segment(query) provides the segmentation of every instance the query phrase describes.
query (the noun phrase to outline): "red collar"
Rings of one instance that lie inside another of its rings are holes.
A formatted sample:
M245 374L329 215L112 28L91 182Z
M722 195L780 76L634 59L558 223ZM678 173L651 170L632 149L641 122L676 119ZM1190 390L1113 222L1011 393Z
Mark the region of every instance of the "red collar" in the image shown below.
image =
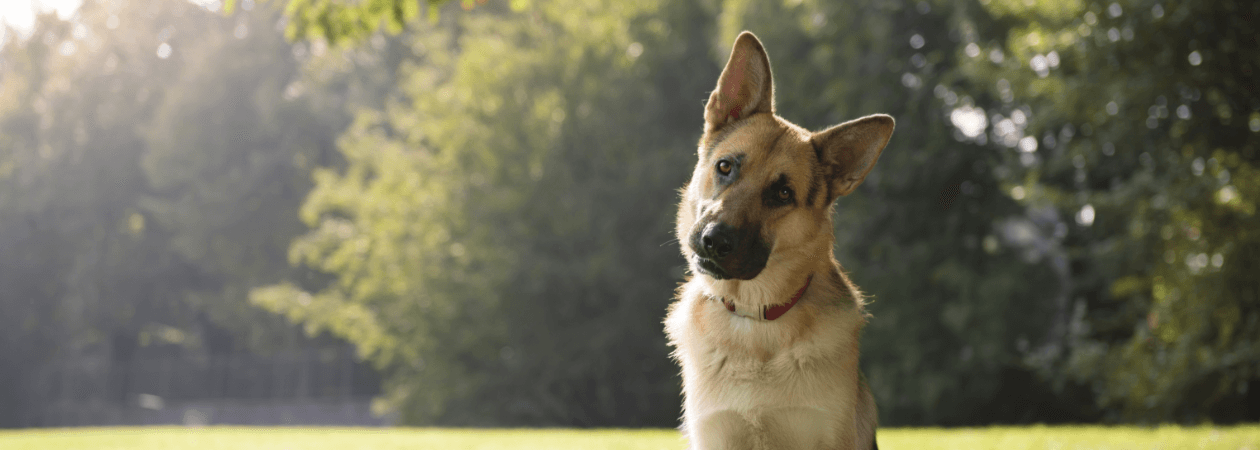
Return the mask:
M807 279L805 285L799 289L789 302L767 306L762 306L756 311L743 311L743 308L738 308L734 303L723 298L721 301L727 310L737 315L765 320L774 320L780 317L797 304L809 286L812 279L812 274Z

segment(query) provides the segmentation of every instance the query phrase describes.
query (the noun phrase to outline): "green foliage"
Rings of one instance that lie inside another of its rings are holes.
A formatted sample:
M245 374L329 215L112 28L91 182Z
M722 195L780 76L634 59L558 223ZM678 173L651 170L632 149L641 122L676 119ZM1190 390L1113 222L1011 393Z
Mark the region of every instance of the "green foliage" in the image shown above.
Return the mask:
M156 58L147 40L163 25L145 14L115 36L106 23L109 12L90 3L80 12L84 19L77 24L58 20L51 13L40 17L31 39L9 39L0 54L0 239L0 327L0 363L6 367L31 367L50 358L67 357L107 345L116 326L134 321L140 324L180 313L180 305L157 300L176 292L189 270L166 255L161 235L148 228L135 199L146 190L145 177L137 162L146 145L130 120L146 120L162 97L153 87L170 83L173 72ZM7 371L0 395L6 405L25 405L22 389L34 373ZM146 35L145 46L121 44ZM20 414L20 408L5 408L4 414ZM11 424L17 418L0 416L0 421Z
M681 266L670 249L643 252L669 240L674 189L683 179L699 118L686 96L701 100L713 82L712 68L723 59L730 39L743 28L758 32L772 51L780 111L815 130L864 114L887 111L900 119L898 135L860 193L838 203L839 248L859 284L876 299L863 358L886 423L956 423L1041 417L1020 398L1001 398L1007 377L1032 343L1049 334L1056 290L1064 275L1050 270L1050 260L999 242L1001 221L1019 221L1025 211L1000 191L1011 155L952 141L951 106L942 93L974 87L958 70L957 36L977 31L947 19L966 11L950 4L924 4L903 12L878 3L837 6L820 3L772 4L729 2L715 8L674 7L656 11L591 11L568 4L531 8L520 15L492 8L453 16L445 26L408 37L422 60L401 72L410 103L362 114L340 145L349 165L344 172L321 171L303 214L313 231L292 246L293 261L337 275L338 283L314 295L285 285L258 291L254 302L320 329L340 330L363 348L394 381L387 406L402 409L406 422L462 423L501 420L529 423L619 423L615 410L618 394L652 395L646 404L672 402L672 387L663 388L659 340L634 350L624 343L659 336L654 325L668 296L666 268ZM612 358L650 361L648 378L632 378L641 388L614 390L604 386L626 384L625 363ZM716 23L717 33L679 36L676 31L707 20ZM677 68L698 53L705 62L689 72ZM654 423L671 423L673 418L647 408ZM993 415L998 405L1015 409L1015 418ZM482 405L516 403L519 410L492 410Z
M671 239L676 195L693 163L703 104L736 33L748 28L762 37L773 60L779 112L814 130L877 111L895 115L899 130L862 188L836 205L837 256L874 302L861 358L886 424L937 424L1081 420L1192 421L1253 419L1260 335L1257 137L1260 133L1260 102L1249 79L1257 71L1256 5L1229 1L920 1L898 4L874 1L535 2L288 0L285 10L290 45L274 32L278 10L218 16L187 2L88 2L72 22L43 16L30 39L11 39L0 52L0 298L0 364L23 368L54 357L110 352L148 337L191 351L206 351L205 326L230 329L230 346L260 350L291 345L299 338L281 320L347 339L388 377L380 408L400 411L404 423L667 426L676 423L679 385L658 323L685 268ZM17 404L25 373L0 372L0 404Z
M1188 26L1210 38L1197 18L1243 6L1203 7L1007 1L919 2L904 8L878 2L837 5L807 1L760 3L734 0L697 8L670 8L637 16L622 12L523 6L523 16L496 9L457 15L437 30L417 34L427 60L407 70L410 103L365 115L342 143L348 159L358 161L344 174L324 173L307 206L307 222L318 229L292 248L299 261L341 276L330 304L392 312L371 302L450 295L441 305L480 299L485 341L449 354L478 355L475 363L448 356L445 362L483 373L500 363L515 377L529 372L528 366L570 366L581 360L573 336L600 336L604 308L589 309L586 322L555 321L551 298L598 293L613 298L667 260L654 256L628 267L614 245L592 253L575 236L607 236L643 196L573 197L578 170L602 167L564 149L589 134L602 150L640 148L615 163L623 172L641 164L661 168L678 159L646 156L653 143L623 138L625 98L600 103L600 87L613 85L628 98L647 98L646 108L687 111L688 103L651 97L675 77L706 82L694 72L662 72L651 85L634 73L674 57L653 52L688 43L674 34L656 46L606 33L624 26L642 33L681 29L689 23L713 23L717 32L699 37L708 61L720 62L733 35L746 28L759 34L773 54L780 111L815 130L863 114L886 111L899 119L898 133L860 193L837 203L838 250L859 284L876 299L863 360L886 421L896 424L1054 419L1026 396L1045 387L1023 373L1034 369L1054 384L1062 420L1092 419L1096 405L1122 419L1194 419L1238 400L1251 378L1254 288L1230 272L1250 270L1253 173L1246 144L1250 95L1232 77L1252 66L1208 69L1216 53L1173 37ZM1161 73L1173 53L1193 51L1205 63L1198 73ZM1221 17L1222 55L1252 48L1227 17ZM625 80L607 72L617 61L590 57L605 46L634 55ZM1202 122L1167 120L1180 96L1204 97L1209 104L1186 114ZM652 183L604 177L579 186L658 192ZM475 399L474 392L503 394L489 375L469 390L438 388L449 399ZM300 290L259 303L297 317ZM1138 98L1150 98L1153 129L1138 118L1121 127L1108 124L1148 109ZM1157 168L1166 160L1200 167L1194 179ZM388 291L391 270L429 274ZM472 276L483 282L484 294L446 284ZM396 255L410 240L430 241L409 257ZM664 215L634 226L668 230ZM407 348L444 336L429 324L425 337ZM606 263L626 266L615 278L602 274ZM405 185L393 170L423 172ZM1142 22L1131 9L1168 19ZM336 314L307 323L337 326ZM407 217L404 227L374 210ZM538 42L562 42L544 50L529 46ZM1124 113L1105 111L1110 97ZM1078 399L1080 386L1093 387L1092 394ZM575 33L577 22L598 32ZM581 121L592 111L604 122ZM1217 119L1236 124L1222 133ZM499 363L488 348L501 346Z
M288 21L285 28L287 37L291 39L321 38L337 44L362 40L383 29L391 34L401 33L406 25L416 20L421 14L421 6L426 4L430 22L437 22L439 8L449 0L371 0L352 2L341 0L286 0L284 11ZM464 9L470 9L486 0L460 0ZM224 5L226 13L231 13L235 10L236 0L227 0Z
M862 361L885 423L957 424L1042 418L1021 399L999 396L1008 370L1019 365L1023 355L1020 343L1038 339L1048 331L1045 316L1052 312L1050 297L1057 279L1044 260L1026 261L1017 248L997 246L1000 221L1023 215L1017 203L998 193L1005 158L998 152L955 141L948 119L951 108L936 92L971 86L958 72L957 36L966 32L949 19L966 11L951 2L924 3L905 9L882 2L850 2L842 4L809 1L776 3L729 1L722 5L720 40L726 41L745 28L763 38L773 61L780 113L815 130L855 117L880 112L895 116L898 128L871 175L857 192L836 202L839 259L874 302L870 307L873 317L864 334ZM1015 410L1009 417L993 413L1001 407Z
M278 318L249 305L245 296L251 287L302 275L286 265L287 242L304 230L295 213L310 185L308 165L329 165L334 134L346 121L343 111L318 112L301 97L285 98L299 72L289 44L270 28L277 15L222 17L186 2L142 1L111 3L88 1L70 22L42 15L29 38L10 38L0 54L0 285L0 365L31 369L4 372L0 400L5 406L47 401L24 393L42 363L88 355L127 359L139 354L167 351L219 352L249 349L268 351L293 345L302 338ZM17 405L0 412L0 425L14 425L25 411ZM95 388L78 395L97 398L104 392ZM217 327L232 331L212 336Z
M231 331L251 349L270 348L283 342L284 327L265 322L274 317L245 303L250 288L301 275L287 266L287 243L305 230L297 217L300 197L310 190L309 164L328 159L335 136L327 125L345 122L339 115L315 112L306 98L296 94L302 83L290 44L268 29L276 15L245 15L204 31L195 40L177 41L179 51L196 57L184 57L171 84L181 88L169 91L156 106L153 119L140 127L148 147L138 161L151 189L137 200L139 209L154 228L166 231L166 249L197 270L197 277L212 281L186 288L187 303Z
M1072 268L1071 311L1055 337L1029 359L1051 380L1089 385L1112 420L1166 421L1239 420L1250 382L1260 375L1260 290L1254 282L1260 246L1256 160L1260 136L1260 99L1246 75L1255 73L1260 50L1249 18L1260 11L1254 2L1129 1L1076 5L1054 20L1032 12L1007 11L995 0L986 7L1010 21L1011 31L1005 39L986 44L963 70L997 88L989 112L1011 116L1018 110L1028 117L1027 130L1020 130L1032 143L1022 153L1023 162L1005 189L1030 208L1054 208L1071 227L1062 240Z
M644 16L658 6L574 2L545 5L522 14L492 7L452 16L439 28L405 38L419 59L398 73L406 100L390 104L382 111L363 111L339 143L348 166L343 170L320 170L302 214L312 231L292 245L291 260L338 276L327 289L311 295L287 285L256 291L256 304L352 339L393 380L384 405L402 411L404 422L484 423L665 423L677 414L676 388L661 382L673 376L658 321L676 280L670 269L681 264L668 240L676 187L683 182L684 171L661 171L661 167L686 167L700 121L667 120L679 113L652 77L676 76L694 65L685 63L687 48L671 49L664 43L671 24ZM638 361L640 371L624 371L628 361ZM713 73L712 62L703 61L704 71ZM686 92L704 92L697 84Z
M29 262L31 267L63 267L62 276L74 271L67 266L75 265L90 271L98 258L134 256L146 243L129 235L133 226L124 205L126 198L145 187L137 166L125 164L143 148L134 132L120 125L116 115L143 117L156 100L140 79L116 70L119 59L137 55L93 51L72 38L72 25L44 15L38 25L42 41L62 44L59 48L34 39L5 43L4 88L0 109L4 129L0 157L0 210L10 228L8 249L18 254L30 251L27 261L5 261L14 263L14 269L2 273L15 275L12 286L27 287L20 277L22 262ZM67 280L52 280L50 276L40 281L52 283L39 291L44 295L90 287ZM74 88L91 79L104 89L81 92ZM132 93L128 97L106 95L111 88ZM161 71L155 71L153 81L163 81ZM89 53L73 59L64 53ZM92 308L90 299L76 308ZM80 314L91 315L97 311L77 309Z

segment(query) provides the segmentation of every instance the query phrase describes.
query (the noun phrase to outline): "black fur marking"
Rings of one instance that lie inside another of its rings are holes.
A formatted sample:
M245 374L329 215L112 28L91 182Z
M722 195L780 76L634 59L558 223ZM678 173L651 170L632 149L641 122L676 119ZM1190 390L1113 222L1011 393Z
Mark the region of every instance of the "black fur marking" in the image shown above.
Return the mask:
M711 143L704 148L704 153L701 158L706 158L714 153L712 152L724 141L740 128L747 124L746 120L741 120L721 128L715 138L711 140Z
M821 183L825 189L824 208L828 200L835 201L832 192L832 184L830 179L833 175L834 171L828 162L824 158L824 153L822 149L815 140L811 139L810 142L815 154L817 162L821 168L822 176ZM810 200L812 204L816 185L811 187ZM816 178L815 183L819 182Z
M810 138L810 142L815 154L817 162L821 165L825 167L825 162L823 158L823 154L822 150L818 145L816 141Z
M763 192L763 204L770 208L774 208L786 206L795 205L796 199L795 193L790 186L789 180L786 174L780 174L777 180L771 183ZM785 188L789 190L789 198L785 201L779 198L778 194L780 190Z
M810 185L806 199L806 204L813 205L818 203L817 198L819 194L820 177L815 176L810 179Z

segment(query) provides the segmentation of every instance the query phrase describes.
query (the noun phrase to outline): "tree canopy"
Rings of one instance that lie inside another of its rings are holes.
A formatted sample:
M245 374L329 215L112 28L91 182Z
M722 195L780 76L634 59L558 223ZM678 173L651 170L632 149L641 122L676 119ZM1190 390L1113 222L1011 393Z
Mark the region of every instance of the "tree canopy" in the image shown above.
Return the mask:
M1113 2L996 0L703 2L316 0L226 2L224 12L186 2L88 0L70 21L44 14L29 37L10 38L0 50L0 285L0 364L21 368L79 356L242 351L261 353L319 342L349 341L386 379L377 410L399 412L402 423L460 425L675 426L679 407L677 368L669 361L660 321L687 269L672 236L678 189L691 173L704 103L737 33L750 29L762 39L772 60L779 113L813 130L875 112L896 116L898 130L864 185L835 206L836 256L873 301L861 358L885 425L927 425L1088 421L1183 422L1256 420L1260 290L1257 284L1260 104L1254 81L1260 37L1251 25L1260 5L1239 1L1119 0ZM39 402L21 390L36 372L2 371L0 403ZM15 409L0 412L0 424L18 423Z
M1155 421L1238 420L1256 411L1241 405L1256 398L1251 386L1260 360L1260 287L1253 276L1259 267L1256 160L1260 138L1260 99L1255 84L1244 81L1260 70L1260 38L1250 26L1260 7L1250 2L1133 1L1106 3L1072 3L1055 8L991 1L987 10L1011 27L1004 41L978 42L964 71L987 84L996 139L1015 150L1021 160L1003 189L1031 209L1052 210L1069 230L1056 238L1066 253L1073 275L1069 289L1070 314L1047 344L1029 356L1029 362L1054 382L1091 385L1099 406L1113 419Z
M965 423L978 420L1233 420L1251 413L1235 409L1254 375L1252 352L1255 288L1243 281L1223 285L1231 270L1251 271L1247 220L1255 214L1248 182L1255 138L1255 92L1237 77L1254 70L1244 55L1255 46L1255 35L1244 25L1250 6L1232 3L1082 3L986 1L977 2L857 3L841 6L809 1L761 4L733 1L688 8L683 21L708 16L712 34L698 36L709 62L720 61L724 43L744 28L758 32L771 51L782 112L814 129L865 113L888 112L899 118L898 136L858 196L839 201L839 249L860 284L876 297L863 360L887 421L915 423ZM412 93L414 105L384 115L426 114L390 124L399 136L363 146L415 152L414 159L461 159L482 169L442 179L448 209L427 209L429 221L472 220L442 227L427 226L424 214L396 214L418 229L462 231L513 238L457 241L468 264L497 262L504 272L476 270L493 295L456 298L493 298L501 311L514 309L506 302L529 304L526 286L548 286L538 293L584 285L570 296L609 287L606 298L617 298L618 285L589 272L617 254L616 245L542 261L594 230L577 224L600 223L599 204L634 205L611 191L571 209L571 191L550 191L560 203L531 203L529 191L562 184L552 166L590 168L578 153L556 161L536 156L562 151L569 136L595 128L572 119L592 112L590 86L645 87L648 92L675 92L674 77L705 78L655 67L692 43L675 35L658 46L615 38L593 41L564 24L603 25L606 15L617 15L629 34L678 30L679 7L638 13L513 3L512 9L489 7L415 28L416 36L458 32L457 51L418 70L426 80L449 80ZM314 245L359 243L330 224L366 231L380 228L333 207L323 221L306 216L320 230L294 245L310 264L328 262ZM637 69L664 72L653 78L637 79L584 68L590 54L621 44ZM523 21L534 34L558 26L560 48L539 49L513 31ZM550 127L532 124L508 105L527 99L553 112ZM306 35L348 41L376 29L372 18L350 33L298 26ZM479 333L506 342L532 342L556 356L567 344L508 334ZM576 219L570 227L530 228L528 218L541 214ZM359 203L360 195L331 195L318 189L306 205ZM605 127L597 148L617 162L618 127ZM300 23L329 11L296 0L288 4ZM527 360L503 365L574 363L571 356L552 361L522 350ZM347 172L351 186L372 186L376 171ZM665 236L670 206L654 204L658 236ZM633 118L615 119L625 108L593 109L614 123L637 127ZM421 165L412 168L421 179L462 172ZM520 181L489 176L503 166L519 169ZM588 312L588 322L625 307L608 305ZM687 104L665 96L661 110L687 110ZM486 204L495 204L505 221L486 221ZM440 201L428 196L396 202L412 206ZM386 1L359 12L399 10ZM441 247L419 253L444 261ZM547 175L531 182L523 175L536 169ZM551 68L546 78L533 78L538 66ZM1050 405L1039 413L1019 404ZM362 275L343 280L358 283L374 278ZM546 128L560 140L539 139ZM445 265L435 276L452 281ZM305 308L290 302L290 314Z

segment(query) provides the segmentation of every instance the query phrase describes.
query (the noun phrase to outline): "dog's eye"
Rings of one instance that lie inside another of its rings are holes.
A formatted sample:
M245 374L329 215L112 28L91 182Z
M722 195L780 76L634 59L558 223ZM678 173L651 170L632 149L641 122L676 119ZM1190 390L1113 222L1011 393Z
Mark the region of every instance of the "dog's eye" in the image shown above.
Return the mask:
M791 200L792 193L791 189L786 187L782 187L777 190L776 195L777 199L781 202L785 203Z
M732 167L730 162L726 160L721 160L717 162L716 168L720 174L724 175L728 175L731 173Z

